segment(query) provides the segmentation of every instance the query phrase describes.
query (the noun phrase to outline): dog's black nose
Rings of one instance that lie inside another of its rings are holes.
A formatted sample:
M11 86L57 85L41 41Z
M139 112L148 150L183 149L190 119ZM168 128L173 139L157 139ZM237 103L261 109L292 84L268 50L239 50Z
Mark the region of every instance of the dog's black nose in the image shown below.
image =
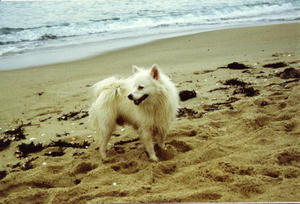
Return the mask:
M130 100L133 100L133 95L131 94L129 94L128 97Z

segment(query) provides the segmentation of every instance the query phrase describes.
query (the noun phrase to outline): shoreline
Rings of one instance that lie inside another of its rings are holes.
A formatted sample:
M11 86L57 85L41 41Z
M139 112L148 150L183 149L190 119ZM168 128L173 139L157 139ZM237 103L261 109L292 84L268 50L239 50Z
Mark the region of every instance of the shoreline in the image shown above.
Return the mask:
M186 36L210 32L215 32L225 30L256 27L272 26L288 24L296 24L300 22L295 21L293 22L286 22L282 23L276 22L272 23L255 25L253 24L237 25L233 25L217 27L207 28L203 30L199 30L199 28L191 28L186 30L169 32L167 33L139 36L136 38L132 37L128 38L100 41L88 42L80 44L68 45L61 47L55 48L53 47L27 51L21 54L16 54L13 56L2 56L0 64L0 72L5 71L24 69L29 69L33 67L39 67L43 66L59 64L64 63L70 63L74 61L78 61L92 58L97 56L116 51L126 49L137 46L148 44L157 41ZM65 54L73 51L72 55ZM16 62L16 58L18 59Z
M298 43L300 39L300 23L267 26L240 28L209 32L159 40L146 44L118 50L82 60L44 66L0 72L0 138L10 139L10 144L0 149L0 203L90 203L113 202L124 203L153 202L254 202L299 201L299 177L300 93L300 48ZM131 65L148 67L155 63L176 83L177 90L195 90L197 97L180 103L181 113L174 122L166 139L168 150L156 152L162 161L150 162L143 146L137 139L138 134L129 126L117 127L108 146L108 162L102 164L95 140L95 132L89 127L87 111L91 104L90 87L96 82L112 75L124 77L131 75ZM23 155L19 145L31 143L43 148ZM230 69L227 64L238 62L250 67L245 69ZM16 139L21 132L25 138Z

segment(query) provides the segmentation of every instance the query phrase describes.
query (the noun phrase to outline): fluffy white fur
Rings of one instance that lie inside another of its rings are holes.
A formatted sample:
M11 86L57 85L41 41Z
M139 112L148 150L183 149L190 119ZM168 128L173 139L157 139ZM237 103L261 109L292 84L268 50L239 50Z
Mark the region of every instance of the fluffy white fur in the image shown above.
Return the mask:
M121 125L125 123L132 125L137 131L146 149L151 160L156 161L158 160L154 150L154 143L157 143L162 149L164 146L164 141L170 126L171 121L175 118L178 106L178 96L176 88L169 78L154 64L150 69L146 70L133 65L133 70L134 74L130 77L125 79L119 79L115 77L111 77L103 80L97 83L93 86L95 101L92 105L89 111L90 116L90 120L97 132L96 141L100 143L100 152L102 159L106 160L106 152L107 144L117 124Z

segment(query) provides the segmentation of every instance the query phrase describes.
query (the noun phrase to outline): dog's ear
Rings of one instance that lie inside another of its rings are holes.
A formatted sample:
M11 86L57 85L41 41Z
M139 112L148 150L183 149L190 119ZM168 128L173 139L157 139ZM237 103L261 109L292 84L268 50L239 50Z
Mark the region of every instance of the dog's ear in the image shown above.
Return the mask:
M137 67L139 66L133 65L132 68L132 72L135 73L141 71L141 68Z
M153 66L152 64L151 72L150 73L152 77L156 80L160 79L159 78L159 72L158 67L155 63Z

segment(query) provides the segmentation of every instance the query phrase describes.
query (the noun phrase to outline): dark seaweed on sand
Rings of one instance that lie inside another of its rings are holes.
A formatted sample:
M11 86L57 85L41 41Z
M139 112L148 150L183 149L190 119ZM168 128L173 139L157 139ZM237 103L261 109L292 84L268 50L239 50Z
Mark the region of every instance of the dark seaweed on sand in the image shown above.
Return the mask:
M17 155L19 155L19 157L27 157L28 155L28 154L37 152L41 151L45 148L42 143L35 144L32 142L28 144L23 143L17 146L18 149L19 150L14 153Z
M210 92L219 91L229 90L228 89L228 87L221 87L217 88L214 89L208 91Z
M276 63L272 63L263 65L264 68L278 68L285 67L288 65L284 62L278 62Z
M0 138L0 151L1 151L10 145L11 141L10 139L6 138Z
M252 87L243 87L241 88L240 88L234 91L233 94L233 95L238 94L243 94L247 97L251 97L259 95L259 90L256 90Z
M283 87L290 83L298 82L300 79L293 79L295 80L291 80L280 83L272 83L266 86L267 87L276 85L283 86Z
M124 145L125 144L134 142L139 141L139 138L133 138L135 139L127 140L122 140L118 142L114 143L114 145Z
M59 121L63 120L67 120L72 119L73 121L78 120L79 120L88 116L88 114L89 116L88 111L82 110L80 111L74 111L64 114L58 118L56 119Z
M35 144L32 142L28 144L23 143L17 146L18 150L14 153L19 157L26 157L29 155L27 154L39 152L46 148L51 147L57 147L64 148L62 147L81 148L87 148L90 144L89 142L85 141L82 144L70 142L71 143L60 140L56 141L53 141L49 144L45 146L41 143ZM64 153L61 149L61 151L45 154L47 156L60 156L64 155Z
M249 69L250 67L245 65L241 63L235 62L231 62L233 63L229 63L226 67L219 67L222 68L226 68L230 69L237 70Z
M45 153L44 155L47 156L55 157L62 156L65 154L63 150L61 149L58 151L53 151Z
M186 90L182 90L184 91L180 91L179 96L181 101L185 101L192 98L195 98L197 94L196 93L193 89L192 91Z
M62 148L65 147L80 148L87 148L90 144L89 142L85 141L84 140L83 144L70 142L67 142L60 140L56 141L52 141L49 145L46 146L49 147L58 147Z
M0 180L1 180L6 177L7 173L6 171L0 171Z
M182 117L199 118L201 118L204 114L203 112L199 112L195 110L189 108L183 107L185 108L179 108L176 116L179 118Z
M247 83L242 81L235 78L236 79L231 79L227 80L223 83L224 85L237 86L245 87L247 84Z
M225 106L231 108L229 109L233 109L232 105L231 104L241 99L233 97L232 97L228 99L224 102L212 103L214 104L209 105L205 105L204 104L203 109L208 112L213 111L219 110L221 109L220 106Z
M26 138L24 132L24 126L26 125L22 124L17 127L17 128L5 131L4 134L8 136L12 136L16 139L14 140L20 141L18 140L24 139Z
M285 70L276 74L276 76L281 78L283 79L296 78L300 78L300 70L298 70L294 68L286 68Z
M250 86L248 86L252 84L248 83L247 83L237 79L228 79L230 80L226 80L223 84L225 85L236 86L240 86L240 88L236 89L233 93L233 95L238 94L243 94L248 97L252 97L258 95L259 95L259 90L257 90Z

